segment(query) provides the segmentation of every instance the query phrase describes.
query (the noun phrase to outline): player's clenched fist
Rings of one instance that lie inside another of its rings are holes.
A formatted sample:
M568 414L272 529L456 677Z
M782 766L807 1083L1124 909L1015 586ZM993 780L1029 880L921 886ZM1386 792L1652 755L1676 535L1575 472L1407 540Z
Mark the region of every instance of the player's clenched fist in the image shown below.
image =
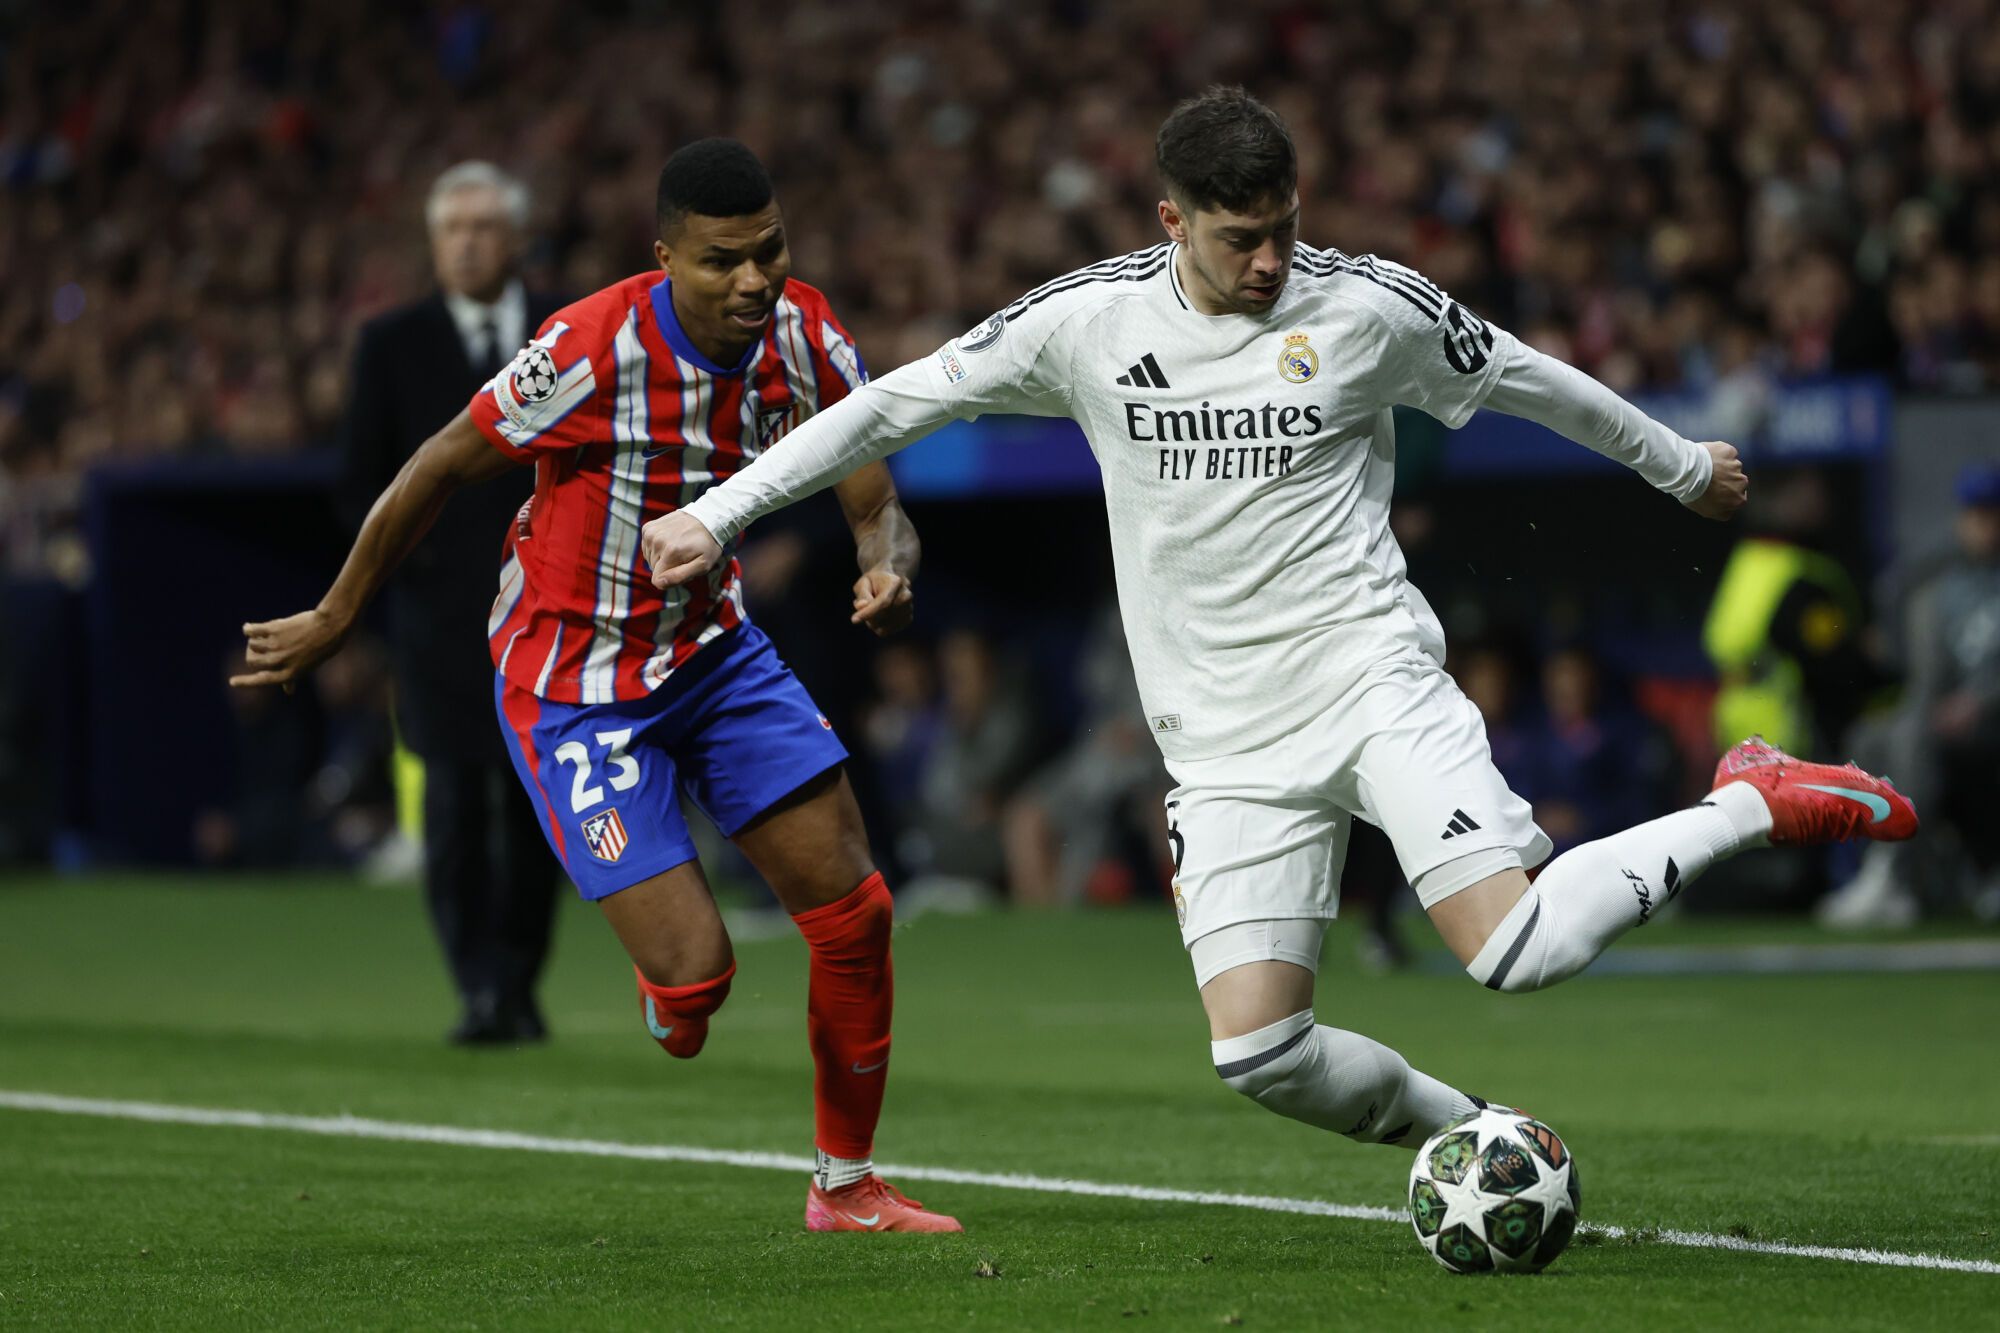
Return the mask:
M914 607L913 587L909 578L887 569L875 569L862 574L854 584L851 623L865 625L878 636L891 635L907 627L913 617Z
M244 687L279 684L289 691L296 680L333 654L345 637L346 628L325 611L316 609L274 621L246 624L242 627L247 640L246 663L252 670L230 678L231 686Z
M1747 476L1735 446L1725 442L1704 442L1700 447L1710 453L1713 463L1711 479L1703 494L1687 506L1696 513L1712 520L1727 521L1747 502L1748 488Z
M642 527L642 551L652 571L652 583L656 588L665 589L686 584L715 566L721 555L721 547L701 523L677 510L650 521Z

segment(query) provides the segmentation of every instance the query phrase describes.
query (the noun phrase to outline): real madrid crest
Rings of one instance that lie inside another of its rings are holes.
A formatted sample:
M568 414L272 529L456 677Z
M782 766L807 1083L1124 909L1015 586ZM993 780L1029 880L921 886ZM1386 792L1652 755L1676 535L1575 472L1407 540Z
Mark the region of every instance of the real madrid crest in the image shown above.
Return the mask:
M1319 360L1316 353L1309 345L1309 335L1301 332L1286 335L1284 347L1279 358L1279 372L1284 379L1295 384L1302 384L1312 379L1319 369Z

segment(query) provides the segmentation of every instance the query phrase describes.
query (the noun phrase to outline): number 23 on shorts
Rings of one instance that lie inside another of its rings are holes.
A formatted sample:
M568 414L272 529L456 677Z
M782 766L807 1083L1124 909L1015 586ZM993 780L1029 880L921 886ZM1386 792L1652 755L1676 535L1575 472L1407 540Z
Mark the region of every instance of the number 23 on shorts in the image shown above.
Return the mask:
M592 753L583 742L571 740L556 747L554 757L557 763L572 768L570 795L572 813L581 813L606 800L606 789L592 780L595 775ZM630 727L594 733L597 745L605 750L602 761L605 779L612 791L621 792L631 789L639 783L641 775L638 762L625 751L633 735Z

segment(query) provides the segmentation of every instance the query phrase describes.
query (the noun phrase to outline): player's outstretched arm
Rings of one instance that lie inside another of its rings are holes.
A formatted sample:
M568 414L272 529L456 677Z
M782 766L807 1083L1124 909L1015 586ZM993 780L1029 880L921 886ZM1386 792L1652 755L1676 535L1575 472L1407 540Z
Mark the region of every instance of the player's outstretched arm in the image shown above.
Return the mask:
M913 525L902 509L887 466L878 461L864 466L836 484L835 491L855 539L860 575L853 587L854 602L851 623L865 625L879 637L906 629L914 613L913 581L920 557L920 545Z
M245 625L248 672L231 678L231 686L245 687L278 684L290 691L295 680L332 655L386 578L428 530L452 493L462 485L500 475L517 465L490 446L467 412L462 412L411 456L369 511L339 576L317 607L282 619Z
M1651 418L1590 376L1510 338L1507 358L1485 406L1532 421L1626 465L1703 517L1719 521L1730 520L1747 499L1748 479L1735 447L1725 442L1693 443Z
M952 408L935 393L921 363L911 363L867 384L795 428L778 447L765 452L728 480L703 492L691 505L653 520L642 528L641 549L651 568L653 585L662 589L683 585L707 572L721 559L722 546L757 518L806 497L938 429L952 418Z

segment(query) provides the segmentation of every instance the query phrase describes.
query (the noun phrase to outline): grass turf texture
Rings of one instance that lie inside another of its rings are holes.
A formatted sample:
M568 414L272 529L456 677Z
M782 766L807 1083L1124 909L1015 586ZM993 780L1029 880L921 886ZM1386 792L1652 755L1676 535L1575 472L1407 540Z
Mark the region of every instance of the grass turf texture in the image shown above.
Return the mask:
M99 1120L0 1109L0 1324L147 1327L1149 1327L1479 1326L1988 1327L2000 1279L1586 1238L1540 1278L1460 1279L1435 1268L1401 1225L925 1183L911 1190L968 1222L966 1237L807 1236L801 1229L804 1178L780 1172ZM342 1114L622 1141L809 1153L811 1076L803 1039L804 947L791 938L739 945L739 982L699 1060L671 1062L644 1036L622 956L588 908L567 909L545 995L556 1040L540 1050L459 1052L439 1043L452 1006L414 894L347 891L331 881L32 883L0 893L0 1088L316 1115ZM1320 985L1320 1017L1391 1042L1423 1069L1548 1118L1579 1154L1587 1221L1994 1260L2000 1179L2000 1069L1990 1057L2000 986L1993 974L1582 979L1542 995L1500 998L1447 975L1360 976L1349 937L1335 934ZM1396 1206L1411 1158L1294 1126L1245 1103L1215 1081L1186 964L1164 913L924 918L899 930L896 1060L879 1152L885 1161ZM1799 940L1800 929L1663 924L1630 945Z

